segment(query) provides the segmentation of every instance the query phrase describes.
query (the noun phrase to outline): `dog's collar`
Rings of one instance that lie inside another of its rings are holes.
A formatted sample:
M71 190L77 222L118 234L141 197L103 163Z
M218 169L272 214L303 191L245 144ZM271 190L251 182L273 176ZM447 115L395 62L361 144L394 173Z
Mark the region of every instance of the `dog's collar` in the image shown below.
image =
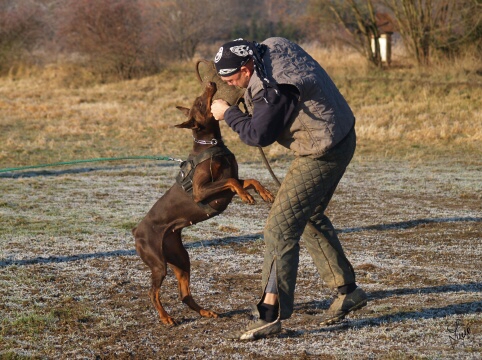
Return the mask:
M219 143L217 139L213 138L211 141L199 140L197 140L193 135L193 138L194 142L203 145L217 145Z

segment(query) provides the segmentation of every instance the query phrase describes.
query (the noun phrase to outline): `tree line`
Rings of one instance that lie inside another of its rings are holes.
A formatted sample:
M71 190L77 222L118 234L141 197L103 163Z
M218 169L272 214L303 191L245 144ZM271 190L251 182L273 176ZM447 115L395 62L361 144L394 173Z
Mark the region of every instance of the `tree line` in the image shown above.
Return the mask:
M407 50L421 66L429 65L433 56L455 57L469 47L481 53L482 24L480 14L482 0L264 0L260 1L240 0L0 0L0 73L5 73L19 65L43 65L56 60L60 57L89 65L92 71L108 77L127 79L159 72L167 62L192 59L200 45L225 41L239 37L260 41L270 36L282 36L298 42L318 42L323 45L348 44L364 54L368 62L380 66L379 48L371 46L372 40L380 38L379 14L385 14L393 23L393 29L399 34Z

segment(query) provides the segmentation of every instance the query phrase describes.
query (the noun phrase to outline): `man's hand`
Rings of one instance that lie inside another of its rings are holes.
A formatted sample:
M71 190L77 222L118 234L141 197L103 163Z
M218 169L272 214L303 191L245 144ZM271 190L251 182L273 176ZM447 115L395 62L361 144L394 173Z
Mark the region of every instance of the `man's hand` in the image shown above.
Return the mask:
M216 99L218 100L214 100L211 106L211 111L215 119L219 121L224 119L224 114L225 112L230 106L227 102L221 99Z

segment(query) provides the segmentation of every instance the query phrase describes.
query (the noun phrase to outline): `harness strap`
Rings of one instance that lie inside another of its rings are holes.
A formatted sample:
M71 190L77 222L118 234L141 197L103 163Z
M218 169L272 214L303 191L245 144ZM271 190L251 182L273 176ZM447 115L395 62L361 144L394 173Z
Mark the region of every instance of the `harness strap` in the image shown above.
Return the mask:
M201 153L195 156L189 156L187 160L183 161L180 165L181 169L176 178L176 182L188 193L190 193L193 197L193 178L195 170L198 164L206 160L211 159L216 156L232 155L232 152L223 144L218 144L218 145L211 147L207 149ZM218 212L209 205L199 202L198 205L206 211L209 216Z

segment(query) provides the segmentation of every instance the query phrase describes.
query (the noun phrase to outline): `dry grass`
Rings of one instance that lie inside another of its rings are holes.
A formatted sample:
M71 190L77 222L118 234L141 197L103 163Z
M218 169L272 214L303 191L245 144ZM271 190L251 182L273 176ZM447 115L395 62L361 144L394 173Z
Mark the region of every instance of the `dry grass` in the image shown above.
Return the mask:
M15 77L0 79L0 110L2 114L0 140L0 166L5 167L99 157L134 155L167 155L177 157L183 156L190 145L189 137L181 130L176 129L171 126L182 121L181 113L174 109L176 105L190 106L195 96L200 93L200 87L195 78L193 64L176 64L158 76L117 83L92 85L92 80L81 68L76 72L61 65ZM359 154L369 157L385 156L418 160L445 157L449 154L463 160L468 152L480 157L482 151L482 117L480 105L482 101L482 82L479 65L473 58L423 71L402 65L403 57L399 56L389 71L369 70L359 55L347 51L306 47L324 65L352 106L357 117L357 130L359 137ZM257 156L256 150L240 144L235 134L225 127L224 137L243 162ZM275 145L266 150L274 159L287 153L284 149Z
M481 110L482 96L482 70L479 59L471 54L452 63L437 64L427 69L419 69L410 64L401 50L396 48L391 69L387 71L371 71L362 62L358 55L351 53L345 55L326 49L313 49L312 54L326 67L353 108L357 119L357 130L362 148L369 156L372 151L390 156L423 160L427 157L445 157L448 153L462 157L464 153L473 152L480 155L482 138L482 114Z
M173 68L168 72L154 77L126 82L77 88L61 87L65 80L52 78L48 81L41 77L37 77L15 80L2 80L2 139L1 164L11 165L68 160L76 158L108 157L126 155L183 154L188 144L177 139L187 140L182 131L176 130L170 126L183 120L174 107L179 104L190 105L200 88L195 79L184 74L185 68Z

